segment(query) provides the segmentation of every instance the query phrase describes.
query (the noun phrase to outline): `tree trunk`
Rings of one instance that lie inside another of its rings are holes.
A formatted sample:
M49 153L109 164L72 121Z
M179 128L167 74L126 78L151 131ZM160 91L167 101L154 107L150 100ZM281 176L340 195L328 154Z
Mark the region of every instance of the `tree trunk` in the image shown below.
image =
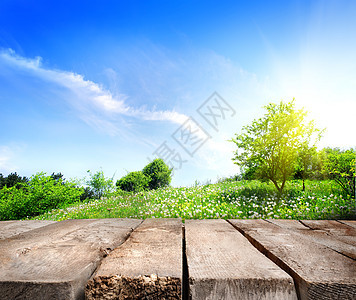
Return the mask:
M270 179L273 183L277 189L279 193L280 195L281 193L283 188L283 184L281 187L279 187L277 182L274 180Z
M285 178L284 178L282 183L280 189L279 193L281 194L284 188L284 187L286 180Z

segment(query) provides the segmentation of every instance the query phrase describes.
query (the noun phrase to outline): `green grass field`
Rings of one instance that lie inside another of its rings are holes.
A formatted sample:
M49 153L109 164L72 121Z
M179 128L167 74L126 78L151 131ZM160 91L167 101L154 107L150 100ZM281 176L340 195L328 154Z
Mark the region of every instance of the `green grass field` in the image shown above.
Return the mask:
M283 195L279 196L272 184L255 181L232 181L226 180L219 183L199 186L174 188L172 187L133 194L127 193L85 203L80 203L60 209L56 209L33 219L59 220L70 219L93 218L170 218L182 217L182 219L251 218L311 219L354 219L356 214L355 207L355 200L344 196L338 185L331 181L306 181L306 191L302 192L302 181L288 181Z

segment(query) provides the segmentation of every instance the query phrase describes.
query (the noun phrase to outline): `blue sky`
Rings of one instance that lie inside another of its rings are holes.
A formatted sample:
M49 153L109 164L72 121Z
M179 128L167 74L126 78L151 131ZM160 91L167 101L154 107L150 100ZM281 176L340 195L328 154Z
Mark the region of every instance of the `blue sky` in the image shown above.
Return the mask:
M95 171L101 168L107 176L119 178L129 171L141 170L158 153L175 167L173 185L192 185L196 179L202 182L236 174L239 170L231 161L235 147L228 140L244 126L263 113L262 106L271 102L288 101L295 97L298 107L305 107L319 126L328 128L320 146L355 147L356 75L356 1L350 1L74 1L35 1L1 0L0 5L0 173L6 174L16 171L21 175L29 176L39 171L63 173L66 178L82 178L88 169ZM183 132L195 133L196 140L189 140ZM225 115L215 116L207 114L209 108ZM221 98L210 97L216 91Z

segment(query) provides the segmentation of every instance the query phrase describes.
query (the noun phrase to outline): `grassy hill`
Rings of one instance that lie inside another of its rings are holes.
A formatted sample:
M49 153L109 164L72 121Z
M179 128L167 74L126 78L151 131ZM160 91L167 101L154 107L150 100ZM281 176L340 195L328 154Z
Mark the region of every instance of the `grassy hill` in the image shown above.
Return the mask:
M79 203L60 209L56 209L39 216L33 219L57 220L88 218L171 218L181 217L183 219L226 218L271 218L294 219L352 219L356 217L355 200L345 195L338 185L331 181L306 181L306 191L302 192L302 181L289 181L282 195L278 195L273 185L256 181L239 181L225 180L218 183L198 186L174 188L172 187L133 194L127 193L120 193L111 197L83 203Z

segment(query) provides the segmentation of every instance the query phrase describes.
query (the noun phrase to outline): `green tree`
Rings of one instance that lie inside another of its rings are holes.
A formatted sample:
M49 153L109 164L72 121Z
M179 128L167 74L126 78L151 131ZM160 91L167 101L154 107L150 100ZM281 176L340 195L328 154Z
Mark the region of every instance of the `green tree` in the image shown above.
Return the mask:
M24 183L28 182L28 178L24 176L24 177L19 176L16 172L14 173L10 173L9 175L5 177L0 173L0 189L4 187L5 186L9 188L15 186L19 183ZM19 187L21 186L19 185L17 186Z
M75 183L69 181L64 183L61 178L57 181L50 176L46 176L45 173L39 173L32 176L28 182L23 182L9 188L6 186L0 190L0 220L19 219L38 215L61 206L79 201L80 197L84 189L76 187ZM17 189L17 185L21 186Z
M100 199L98 198L109 196L114 190L113 178L114 176L111 178L107 178L104 176L104 172L102 170L95 172L97 173L92 173L89 169L87 172L89 175L89 179L84 182L90 187L90 188L94 197Z
M323 164L322 158L318 152L315 146L313 147L309 147L305 145L302 145L298 152L298 156L296 161L294 177L296 179L301 179L303 184L302 190L305 191L305 179L319 178L320 180L320 175L322 171L322 162Z
M321 131L315 127L314 121L306 121L307 112L303 109L295 109L295 100L292 101L287 103L281 102L278 104L271 103L264 107L267 111L263 117L253 121L251 125L243 126L241 134L237 134L231 141L235 143L238 148L233 159L236 164L243 168L251 168L252 165L255 170L254 174L258 178L271 181L279 192L282 192L286 182L294 173L297 162L298 154L307 149L315 147L316 142L320 139Z
M150 179L146 176L140 171L135 171L129 173L116 182L116 186L122 190L130 192L138 192L146 190L149 186L148 184Z
M172 169L169 168L162 159L156 159L144 167L142 171L143 174L149 178L149 188L152 189L156 189L162 187L169 186L169 185L171 181L171 177Z
M345 192L347 194L354 198L355 198L355 185L356 175L355 171L356 157L356 149L342 150L338 148L326 148L324 150L326 154L326 158L324 164L324 168L327 173L331 179L335 180L342 188Z
M240 178L243 180L252 180L256 179L256 172L258 168L258 165L254 164L252 163L254 162L248 162L245 166L241 166L240 171Z
M50 175L52 179L53 179L57 182L61 182L63 184L65 183L65 179L63 174L61 172L56 174L54 172Z

